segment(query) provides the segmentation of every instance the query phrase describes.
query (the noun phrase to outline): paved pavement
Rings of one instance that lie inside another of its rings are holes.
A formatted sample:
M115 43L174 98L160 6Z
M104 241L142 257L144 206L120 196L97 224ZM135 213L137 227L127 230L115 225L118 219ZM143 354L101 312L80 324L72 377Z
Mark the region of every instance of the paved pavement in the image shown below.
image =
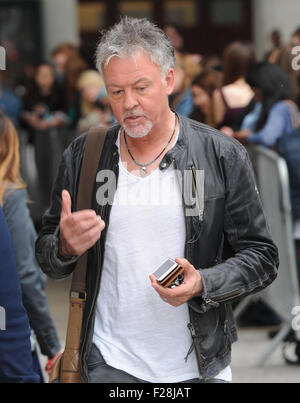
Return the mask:
M258 368L257 363L268 348L271 342L267 337L269 328L245 328L238 331L239 337L239 341L233 345L232 358L233 383L300 383L300 366L295 367L286 365L281 355L281 348L279 347L270 357L265 363L264 368ZM68 315L68 292L70 285L70 280L56 281L48 280L46 291L48 297L51 313L58 330L59 337L63 345L67 325ZM44 364L47 360L42 356L40 361Z

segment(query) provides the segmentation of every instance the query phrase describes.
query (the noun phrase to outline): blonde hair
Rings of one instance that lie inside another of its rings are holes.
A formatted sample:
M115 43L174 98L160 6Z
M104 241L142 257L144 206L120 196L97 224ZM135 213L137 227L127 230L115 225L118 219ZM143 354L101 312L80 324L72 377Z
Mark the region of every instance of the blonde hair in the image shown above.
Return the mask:
M6 117L1 111L0 114L0 205L3 206L3 199L7 191L27 188L20 174L20 166L19 143L18 134L11 120Z
M77 83L78 89L81 90L85 88L86 86L91 85L96 85L100 87L104 86L104 82L101 76L97 71L93 70L85 70L80 76Z
M93 70L87 70L80 74L77 84L77 88L81 91L88 86L89 86L93 85L94 87L99 88L104 87L104 82L101 76L97 71ZM95 106L89 102L82 98L81 103L81 107L83 116L86 116L90 113L95 110Z

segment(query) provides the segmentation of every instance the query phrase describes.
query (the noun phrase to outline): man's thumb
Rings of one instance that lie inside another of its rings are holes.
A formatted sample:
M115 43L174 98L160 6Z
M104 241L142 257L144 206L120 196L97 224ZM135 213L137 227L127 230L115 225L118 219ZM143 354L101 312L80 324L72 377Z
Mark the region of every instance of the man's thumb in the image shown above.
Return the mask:
M62 193L62 203L61 218L65 218L71 215L71 204L72 204L70 195L68 191L67 190L63 190Z

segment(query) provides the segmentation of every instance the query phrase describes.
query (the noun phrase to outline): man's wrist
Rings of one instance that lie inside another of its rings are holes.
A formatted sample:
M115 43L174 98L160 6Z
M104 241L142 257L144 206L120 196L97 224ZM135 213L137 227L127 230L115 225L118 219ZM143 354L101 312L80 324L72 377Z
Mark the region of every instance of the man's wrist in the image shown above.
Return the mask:
M64 246L62 241L61 240L60 233L58 236L58 250L57 255L60 260L64 261L68 261L72 259L73 259L78 257L68 252Z
M65 252L64 251L60 246L60 242L59 241L59 246L57 255L60 260L65 261L66 261L76 258L77 256L69 254Z
M203 286L202 277L199 271L197 271L198 279L195 292L195 297L200 297L203 293L203 288L204 288Z

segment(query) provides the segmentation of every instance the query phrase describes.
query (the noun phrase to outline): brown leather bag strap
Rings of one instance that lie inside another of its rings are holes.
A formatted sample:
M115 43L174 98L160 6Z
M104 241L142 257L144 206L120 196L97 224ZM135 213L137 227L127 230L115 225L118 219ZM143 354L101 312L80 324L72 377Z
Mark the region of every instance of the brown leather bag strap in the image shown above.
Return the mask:
M77 196L77 210L91 209L92 203L92 195L100 159L107 131L107 128L103 127L95 127L90 129L87 138L82 163ZM87 259L88 251L78 259L73 275L71 287L71 296L75 294L80 298L85 299L86 281Z
M86 298L86 282L87 260L88 251L78 259L73 275L70 293L68 326L67 330L65 348L63 355L61 357L61 363L59 371L59 375L60 383L82 383L80 355L80 344L84 309ZM91 209L92 205L92 195L98 168L106 135L106 129L102 127L97 127L90 130L87 138L81 168L77 198L77 210Z

